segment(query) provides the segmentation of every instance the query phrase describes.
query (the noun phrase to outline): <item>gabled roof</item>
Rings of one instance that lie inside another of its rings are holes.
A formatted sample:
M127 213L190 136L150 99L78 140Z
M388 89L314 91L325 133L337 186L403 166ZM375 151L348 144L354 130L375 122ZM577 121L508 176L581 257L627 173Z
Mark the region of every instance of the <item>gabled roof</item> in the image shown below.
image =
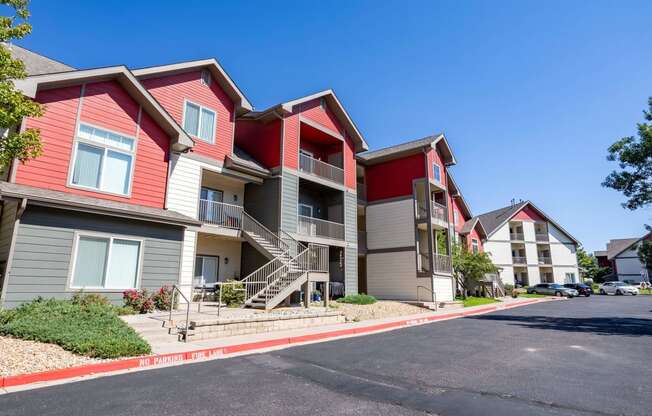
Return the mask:
M465 218L472 218L473 216L469 206L466 202L462 194L460 189L454 180L449 170L446 170L447 176L447 180L448 188L450 195L454 198L458 199L461 203L462 208L465 212L464 211Z
M465 235L470 233L474 229L478 226L478 233L481 239L487 239L487 234L485 229L477 216L464 223L465 224L460 231L460 234Z
M26 78L22 80L15 80L14 84L27 96L34 98L38 89L48 89L76 85L82 83L115 80L121 84L129 93L158 124L172 138L172 149L179 152L186 151L195 144L192 140L171 116L167 112L151 95L124 65L92 69L63 72L32 76Z
M557 228L574 242L579 245L581 243L540 209L534 205L531 201L522 201L522 202L482 214L477 216L487 233L487 238L491 237L494 233L519 212L528 205L544 217Z
M139 78L148 78L186 72L205 68L211 71L212 78L218 82L222 88L233 101L236 105L236 114L243 114L253 110L253 107L242 92L216 59L212 58L203 60L189 61L172 64L133 69L132 71L135 76Z
M5 43L4 45L10 52L13 58L21 60L24 64L26 72L29 76L36 75L68 71L72 71L76 69L72 67L60 62L44 56L27 49L11 43Z
M431 147L434 148L438 147L441 149L445 159L446 166L457 164L449 144L443 133L437 133L423 138L380 149L359 154L355 157L364 165L371 165L407 156L421 152L422 149Z
M652 236L652 232L651 232L639 238L613 239L607 244L607 256L609 260L614 258L626 251L641 241L649 238Z
M323 91L296 99L278 104L261 111L248 113L242 118L257 120L265 120L280 115L289 115L293 113L296 106L320 98L324 98L330 110L334 113L338 120L344 127L349 136L354 142L356 146L356 151L364 151L368 150L368 146L364 138L350 117L332 89L328 89Z

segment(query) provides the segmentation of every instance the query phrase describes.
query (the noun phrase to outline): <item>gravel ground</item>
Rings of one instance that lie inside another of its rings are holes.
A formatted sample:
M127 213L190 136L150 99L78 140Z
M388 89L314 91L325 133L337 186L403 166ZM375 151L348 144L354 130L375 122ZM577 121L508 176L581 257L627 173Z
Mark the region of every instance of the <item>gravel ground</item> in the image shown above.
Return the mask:
M336 310L344 313L347 321L360 321L409 315L424 313L429 312L430 310L416 306L394 301L379 301L370 305L360 305L340 303L335 301L330 304Z
M8 337L0 336L0 376L5 376L38 372L92 363L101 362L102 360L76 355L63 349L56 345L17 339Z

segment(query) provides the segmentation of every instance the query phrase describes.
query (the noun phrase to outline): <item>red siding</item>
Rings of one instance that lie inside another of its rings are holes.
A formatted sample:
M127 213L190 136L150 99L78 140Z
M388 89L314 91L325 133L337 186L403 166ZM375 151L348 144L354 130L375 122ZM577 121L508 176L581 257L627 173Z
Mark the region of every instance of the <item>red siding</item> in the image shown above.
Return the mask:
M195 144L193 151L199 154L223 161L226 155L230 155L232 151L234 130L233 114L234 110L234 104L228 96L220 87L218 83L213 80L209 87L201 83L201 71L196 71L155 78L143 79L141 82L177 122L182 126L184 107L184 100L188 100L206 107L216 112L217 118L214 145L194 137Z
M424 178L427 174L425 170L423 154L417 154L367 167L366 170L367 198L369 202L384 199L405 196L413 194L413 180L417 178Z
M436 163L440 166L441 178L441 183L446 186L447 179L446 172L446 167L442 161L442 159L438 152L434 149L428 150L428 177L434 180L433 164Z
M255 121L237 121L235 132L235 144L251 155L264 166L268 168L274 168L280 166L281 148L280 150L281 138L281 120L276 120L267 124L263 124Z
M546 221L546 219L540 214L530 207L526 206L525 208L520 211L512 218L513 220Z
M316 122L321 125L331 130L344 135L344 130L340 125L337 119L331 111L330 109L323 110L320 105L320 100L318 99L301 104L296 112L301 114L304 117Z
M292 169L298 169L299 136L299 114L294 114L284 119L284 140L282 145L283 151L283 166Z
M462 208L462 204L459 198L451 198L449 193L449 198L450 222L453 223L454 219L453 212L455 209L458 213L458 222L455 227L455 231L459 233L464 226L468 218L464 218L464 216Z
M37 94L36 101L47 105L44 117L26 120L26 127L40 129L44 155L17 167L16 183L76 194L147 206L163 208L165 199L169 145L169 138L154 122L149 116L143 113L141 133L137 143L131 198L112 195L66 187L70 164L81 86L42 91ZM136 136L138 105L116 82L102 82L87 85L80 115L82 121L132 136Z
M479 235L477 230L478 224L474 227L474 228L469 234L467 238L468 248L470 250L472 250L472 240L475 239L479 242L478 243L479 251L482 252L484 251L483 248L482 240Z
M345 182L344 183L347 188L355 190L357 185L356 176L355 146L352 140L347 136L345 136L344 151L343 157L344 163Z

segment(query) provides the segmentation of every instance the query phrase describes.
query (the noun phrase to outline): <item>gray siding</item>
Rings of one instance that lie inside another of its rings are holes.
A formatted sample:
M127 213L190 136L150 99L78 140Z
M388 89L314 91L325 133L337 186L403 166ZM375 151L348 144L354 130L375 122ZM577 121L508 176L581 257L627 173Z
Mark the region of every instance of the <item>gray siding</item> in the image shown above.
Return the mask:
M345 250L344 266L345 270L345 294L349 295L358 294L358 275L357 271L358 265L357 247L346 247Z
M282 182L281 209L281 228L287 232L294 233L297 231L298 213L298 192L299 180L298 176L291 174L287 172L283 172Z
M357 195L358 194L354 193L348 192L344 192L344 206L345 240L350 243L357 243Z
M261 223L271 230L276 231L279 227L280 186L281 182L280 178L265 179L264 184L249 184L245 185L244 207L245 211Z
M4 307L13 307L39 296L62 299L70 297L75 291L66 289L69 273L75 231L87 231L130 236L143 239L143 250L140 280L140 287L153 291L164 285L178 282L183 231L181 227L62 210L39 207L28 207L23 216L17 233L12 266L9 272ZM102 291L101 293L117 304L121 303L122 295L120 291Z
M0 220L0 264L4 264L7 261L11 243L11 239L14 227L15 217L18 203L16 202L5 201L2 210L2 216Z

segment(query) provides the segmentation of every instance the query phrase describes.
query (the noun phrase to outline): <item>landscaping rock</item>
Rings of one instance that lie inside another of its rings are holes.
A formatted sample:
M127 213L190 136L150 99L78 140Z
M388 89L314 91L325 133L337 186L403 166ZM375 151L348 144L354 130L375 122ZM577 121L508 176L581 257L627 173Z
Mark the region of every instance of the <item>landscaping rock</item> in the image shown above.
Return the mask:
M380 301L369 305L361 305L332 302L332 306L337 310L345 314L347 322L354 322L375 319L394 317L408 315L420 314L429 312L429 310L424 308L395 301Z

